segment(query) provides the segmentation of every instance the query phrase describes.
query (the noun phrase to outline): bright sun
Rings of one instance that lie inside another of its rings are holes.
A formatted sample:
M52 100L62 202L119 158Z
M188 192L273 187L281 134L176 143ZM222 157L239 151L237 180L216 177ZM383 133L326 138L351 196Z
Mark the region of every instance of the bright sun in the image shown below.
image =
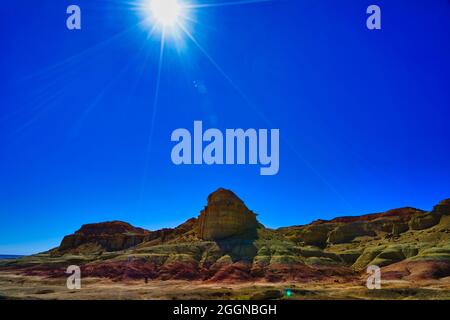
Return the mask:
M178 0L150 0L150 10L153 17L159 25L164 27L168 27L172 26L177 23L179 18L182 13L183 9Z

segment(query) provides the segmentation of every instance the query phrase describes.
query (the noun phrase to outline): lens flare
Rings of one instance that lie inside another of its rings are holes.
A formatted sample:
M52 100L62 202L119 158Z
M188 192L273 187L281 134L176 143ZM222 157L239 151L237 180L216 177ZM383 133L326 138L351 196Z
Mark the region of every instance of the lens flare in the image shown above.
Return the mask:
M152 16L155 21L160 25L164 27L169 27L175 25L178 21L182 13L183 9L182 5L176 0L150 0L149 4L149 8Z

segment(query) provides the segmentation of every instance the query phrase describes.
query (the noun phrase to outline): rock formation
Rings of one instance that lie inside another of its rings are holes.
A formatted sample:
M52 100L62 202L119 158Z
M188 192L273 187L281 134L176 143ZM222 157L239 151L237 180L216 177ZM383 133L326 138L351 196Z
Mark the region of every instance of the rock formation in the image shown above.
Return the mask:
M232 191L220 188L208 196L208 201L206 207L201 212L198 221L198 233L200 238L206 240L220 240L236 236L242 236L254 232L258 225L255 213L249 210L241 199L238 198Z
M378 265L390 279L442 279L450 276L450 199L442 201L429 212L409 207L395 209L380 213L315 221L307 225L268 229L259 224L254 213L230 190L218 189L209 196L206 207L202 210L198 219L192 218L177 227L151 231L134 227L126 223L117 221L85 225L75 233L64 238L59 248L43 253L0 264L0 270L19 270L29 275L65 276L65 265L74 263L81 265L83 276L106 277L116 279L173 279L219 281L288 281L305 282L313 280L342 283L356 281L363 276L368 265Z
M78 253L96 251L114 251L121 250L135 246L143 241L149 235L149 231L135 227L125 222L119 221L113 221L109 222L87 224L83 225L80 229L73 234L64 237L58 249L58 251L62 253L67 252L80 252Z
M450 199L445 199L440 202L435 206L433 208L432 212L433 212L439 215L449 215L450 213Z

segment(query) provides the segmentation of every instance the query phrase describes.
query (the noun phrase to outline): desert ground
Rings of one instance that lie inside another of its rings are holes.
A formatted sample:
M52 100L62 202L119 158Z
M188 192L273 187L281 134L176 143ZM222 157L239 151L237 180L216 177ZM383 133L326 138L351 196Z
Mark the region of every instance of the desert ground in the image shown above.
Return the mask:
M97 299L128 300L166 299L172 300L213 299L231 299L235 300L272 299L306 300L317 299L446 299L450 299L450 276L436 281L421 282L419 287L408 281L398 280L382 281L381 289L367 289L363 280L347 283L321 282L295 283L291 282L279 283L257 282L233 283L210 283L202 281L171 280L165 281L156 280L148 281L115 281L103 278L90 278L82 279L81 289L75 290L68 290L66 284L66 278L48 278L40 276L31 276L8 272L0 272L0 299L88 300ZM290 296L287 295L287 289L291 292Z

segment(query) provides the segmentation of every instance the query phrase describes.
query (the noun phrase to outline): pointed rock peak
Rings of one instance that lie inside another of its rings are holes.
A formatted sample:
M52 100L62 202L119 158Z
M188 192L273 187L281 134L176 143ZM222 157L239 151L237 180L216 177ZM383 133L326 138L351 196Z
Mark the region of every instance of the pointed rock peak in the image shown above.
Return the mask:
M224 188L218 188L217 190L212 193L208 196L208 205L210 204L224 202L229 201L233 202L242 203L243 205L243 201L232 191Z
M199 235L202 239L209 240L214 240L223 239L248 233L248 232L256 229L257 225L256 214L249 210L244 203L233 191L222 188L219 188L208 196L208 202L204 210L200 212L199 221Z

